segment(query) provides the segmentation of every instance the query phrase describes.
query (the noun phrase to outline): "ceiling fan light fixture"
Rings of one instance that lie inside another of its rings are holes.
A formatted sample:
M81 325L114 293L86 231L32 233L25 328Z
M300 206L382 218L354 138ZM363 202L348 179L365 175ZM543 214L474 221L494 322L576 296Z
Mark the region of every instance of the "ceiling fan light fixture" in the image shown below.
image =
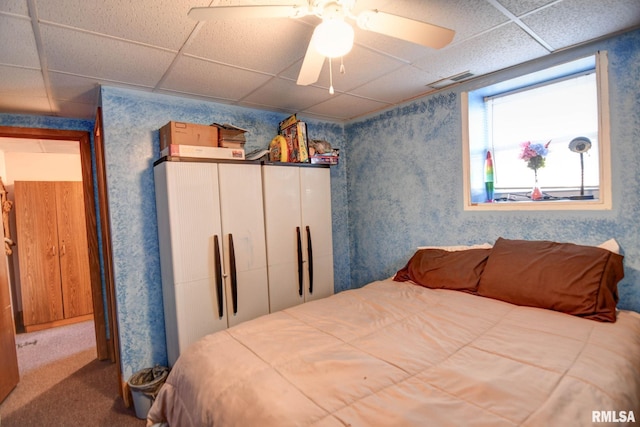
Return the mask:
M354 36L354 31L352 27L342 19L332 18L325 19L315 28L313 37L315 49L323 56L331 58L341 57L349 53L353 46Z

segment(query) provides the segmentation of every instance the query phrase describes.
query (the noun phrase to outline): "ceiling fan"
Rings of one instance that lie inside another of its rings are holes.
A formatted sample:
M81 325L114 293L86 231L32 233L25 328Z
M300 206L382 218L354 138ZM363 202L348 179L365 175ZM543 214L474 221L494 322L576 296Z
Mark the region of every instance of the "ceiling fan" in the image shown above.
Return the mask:
M356 13L356 0L310 0L286 5L222 5L206 7L194 7L189 11L188 16L198 21L213 20L259 18L280 18L284 17L297 18L314 15L323 21L314 29L297 81L297 85L308 85L317 82L326 56L330 60L347 54L353 46L354 34L353 27L345 20L350 19L355 21L359 28L432 48L439 49L451 42L455 33L453 30L416 20L383 12L376 9L363 10ZM332 81L329 93L333 93ZM330 81L332 79L330 65Z

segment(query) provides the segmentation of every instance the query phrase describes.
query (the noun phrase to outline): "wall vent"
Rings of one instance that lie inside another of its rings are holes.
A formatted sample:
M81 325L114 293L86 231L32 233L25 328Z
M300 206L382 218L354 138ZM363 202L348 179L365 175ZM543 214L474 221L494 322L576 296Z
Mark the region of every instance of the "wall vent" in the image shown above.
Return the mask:
M455 83L469 78L475 75L469 71L464 71L466 72L460 73L425 85L434 89L440 89L448 86Z

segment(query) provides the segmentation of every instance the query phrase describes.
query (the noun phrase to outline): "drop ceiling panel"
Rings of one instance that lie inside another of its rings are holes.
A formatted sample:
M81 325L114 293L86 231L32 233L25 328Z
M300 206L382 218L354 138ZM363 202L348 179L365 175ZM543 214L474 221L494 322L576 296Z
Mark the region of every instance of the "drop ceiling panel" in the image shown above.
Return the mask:
M388 104L344 94L336 94L326 101L305 110L303 112L323 117L332 118L339 120L346 120L363 115L369 112L379 110L390 106Z
M0 65L0 93L0 97L13 96L41 97L46 98L47 96L41 70L19 68L4 66Z
M453 42L456 43L507 22L508 18L486 1L452 0L432 0L412 1L406 0L400 1L388 0L380 10L397 15L408 17L443 27L452 29L456 31Z
M108 34L116 37L170 49L177 51L187 39L197 22L187 16L189 9L196 6L207 6L210 2L206 0L152 0L142 1L120 0L60 0L56 1L37 1L37 8L40 19L46 22L52 22L97 33Z
M327 89L310 86L300 86L296 85L295 81L279 78L274 78L243 99L243 104L265 107L271 107L283 111L294 113L324 101L331 97Z
M98 100L98 95L99 81L92 78L87 78L56 72L52 72L50 75L51 88L53 97L60 101L68 101L87 104L95 104Z
M172 53L144 46L82 32L42 24L43 43L50 70L77 74L81 76L146 86L155 86L175 56Z
M18 15L27 16L28 18L28 9L26 0L3 0L0 4L0 12L6 12Z
M200 29L184 52L196 56L227 64L233 64L240 67L275 75L305 55L306 49L306 41L310 40L313 28L291 19L271 19L267 22L262 24L253 19L230 21L207 21Z
M4 15L0 15L0 64L13 65L24 67L40 68L40 63L32 30L31 21L27 18L17 18Z
M241 99L268 81L272 76L252 72L190 57L184 55L178 61L160 88L185 93L196 94L226 100L232 100Z
M353 90L353 94L389 103L396 104L417 96L415 94L425 94L432 90L425 85L439 79L436 75L424 71L412 66L405 66L380 78L374 80Z
M12 113L23 114L46 115L55 115L55 111L52 111L48 97L38 97L26 95L8 95L2 94L0 97L0 111L11 111Z
M540 8L556 1L557 0L499 0L497 1L516 16L520 16Z
M571 46L585 40L598 38L622 28L637 25L640 18L640 0L567 0L555 4L523 19L525 23L555 49L559 49ZM564 16L564 21L559 25L557 16Z
M436 52L415 62L415 66L441 78L445 78L468 71L476 75L480 75L540 57L549 52L545 49L515 24L509 24L450 48L446 52Z
M392 58L359 46L354 46L352 50L343 60L345 71L344 75L340 73L340 58L336 58L331 61L333 77L333 86L337 92L342 92L350 90L374 79L380 74L385 74L401 67L404 63ZM329 59L325 59L318 81L313 85L328 89L330 86ZM291 68L284 72L283 76L296 80L302 63L300 60L300 65ZM370 65L375 63L375 68Z

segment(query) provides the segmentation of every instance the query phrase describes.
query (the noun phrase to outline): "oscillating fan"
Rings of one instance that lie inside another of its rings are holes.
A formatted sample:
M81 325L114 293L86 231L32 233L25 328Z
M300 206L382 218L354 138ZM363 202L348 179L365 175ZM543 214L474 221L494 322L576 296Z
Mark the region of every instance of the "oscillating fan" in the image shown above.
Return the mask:
M318 80L325 58L342 57L351 50L354 37L353 27L346 20L354 20L361 29L378 33L432 48L439 49L450 43L454 36L454 30L373 9L356 12L356 0L310 0L287 5L245 5L194 7L189 11L188 16L199 21L214 20L258 18L280 18L284 17L297 18L314 15L322 20L313 32L297 81L297 85L310 85Z

